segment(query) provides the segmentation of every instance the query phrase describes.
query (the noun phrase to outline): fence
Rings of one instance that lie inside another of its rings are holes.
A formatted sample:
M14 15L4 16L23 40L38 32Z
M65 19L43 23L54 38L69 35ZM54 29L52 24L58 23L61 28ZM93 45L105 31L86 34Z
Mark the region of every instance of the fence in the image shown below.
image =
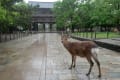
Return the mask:
M16 31L12 33L4 33L0 32L0 42L4 42L12 40L21 38L27 36L32 35L38 33L38 31Z
M83 38L94 39L102 39L115 38L120 38L120 33L112 32L75 32L71 34L74 36Z

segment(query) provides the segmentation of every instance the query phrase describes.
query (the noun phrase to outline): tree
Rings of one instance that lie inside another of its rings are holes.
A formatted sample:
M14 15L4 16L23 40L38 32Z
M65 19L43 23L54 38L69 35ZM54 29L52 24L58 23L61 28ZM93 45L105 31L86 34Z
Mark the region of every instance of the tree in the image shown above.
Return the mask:
M120 0L68 0L70 1L66 0L61 1L57 2L54 8L54 10L56 17L57 24L64 26L64 25L68 27L73 29L78 27L79 26L86 29L91 28L91 29L95 27L97 28L98 27L105 28L105 32L106 31L108 27L109 28L113 26L113 27L117 26L117 27L120 31L120 16L119 18L120 14Z
M11 32L12 29L12 31L18 28L17 27L17 26L21 26L24 30L26 30L30 28L31 19L32 17L32 13L36 7L34 7L30 5L26 4L28 3L20 2L23 0L1 0L0 3L0 26L1 24L0 29L2 32Z
M1 6L6 9L9 10L11 10L13 5L19 2L22 2L24 0L1 0L0 3L1 1Z
M119 18L120 14L120 0L111 0L110 3L111 1L112 9L112 13L114 17L115 25L120 32L120 16Z
M15 21L14 22L16 26L18 25L18 26L22 26L23 27L23 29L29 29L30 28L30 24L31 24L32 12L33 12L34 7L31 6L23 2L21 2L13 6L13 8L15 12L18 12L13 15L15 16L15 19L14 19ZM18 14L17 14L18 13Z
M53 10L55 13L57 25L62 24L62 27L63 25L65 30L67 27L71 28L74 26L72 26L74 21L73 20L74 16L74 12L76 8L77 5L75 4L77 4L76 1L77 0L68 0L70 1L66 0L61 1L63 2L60 1L56 2L55 6Z
M3 25L1 26L0 27L0 32L4 30L1 28L5 28L4 23L5 21L6 23L6 16L5 18L6 13L6 9L5 11L1 5L0 6L0 25Z
M62 2L61 1L57 1L54 6L53 10L56 17L56 21L57 27L59 30L63 30L64 28L64 23L65 25L64 21L65 23L64 18L64 17L62 13L63 11L62 6Z

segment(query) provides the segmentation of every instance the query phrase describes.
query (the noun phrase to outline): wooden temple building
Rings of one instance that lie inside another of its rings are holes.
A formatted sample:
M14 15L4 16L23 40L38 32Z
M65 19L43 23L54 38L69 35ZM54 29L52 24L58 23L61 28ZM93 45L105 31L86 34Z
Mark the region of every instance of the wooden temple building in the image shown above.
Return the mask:
M29 1L28 3L33 6L38 6L39 8L33 13L32 18L32 25L31 23L32 27L32 30L37 31L46 31L44 32L56 31L55 17L52 11L53 5L54 7L54 2L43 2Z

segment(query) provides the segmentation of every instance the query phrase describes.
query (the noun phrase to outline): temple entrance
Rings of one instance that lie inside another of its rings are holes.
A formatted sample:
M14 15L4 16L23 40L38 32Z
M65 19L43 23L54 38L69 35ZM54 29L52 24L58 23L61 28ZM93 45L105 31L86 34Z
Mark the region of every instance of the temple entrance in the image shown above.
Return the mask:
M32 23L36 25L33 25L33 30L38 31L44 32L42 31L47 32L57 31L56 30L56 24L54 23Z
M44 30L44 25L40 23L38 23L38 31L44 31L45 29Z
M46 23L45 24L45 32L50 32L51 31L50 26L50 24Z

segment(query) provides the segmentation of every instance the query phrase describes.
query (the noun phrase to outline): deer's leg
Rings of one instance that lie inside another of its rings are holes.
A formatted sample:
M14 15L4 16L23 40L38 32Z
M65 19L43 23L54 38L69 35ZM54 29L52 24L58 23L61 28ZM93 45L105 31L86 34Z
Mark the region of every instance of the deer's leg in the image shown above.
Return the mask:
M99 76L98 74L99 79L101 76L101 72L100 63L98 59L96 59L98 58L93 56L93 58L97 64L99 71Z
M72 54L72 62L70 67L68 68L71 69L72 69L74 60L74 56Z
M101 75L101 70L99 61L96 61L99 71L99 74L98 76L100 79Z
M73 67L75 68L76 64L76 56L74 56L74 63Z
M90 75L92 68L94 64L90 56L88 56L87 59L90 65L90 67L88 73L86 74L87 76Z

